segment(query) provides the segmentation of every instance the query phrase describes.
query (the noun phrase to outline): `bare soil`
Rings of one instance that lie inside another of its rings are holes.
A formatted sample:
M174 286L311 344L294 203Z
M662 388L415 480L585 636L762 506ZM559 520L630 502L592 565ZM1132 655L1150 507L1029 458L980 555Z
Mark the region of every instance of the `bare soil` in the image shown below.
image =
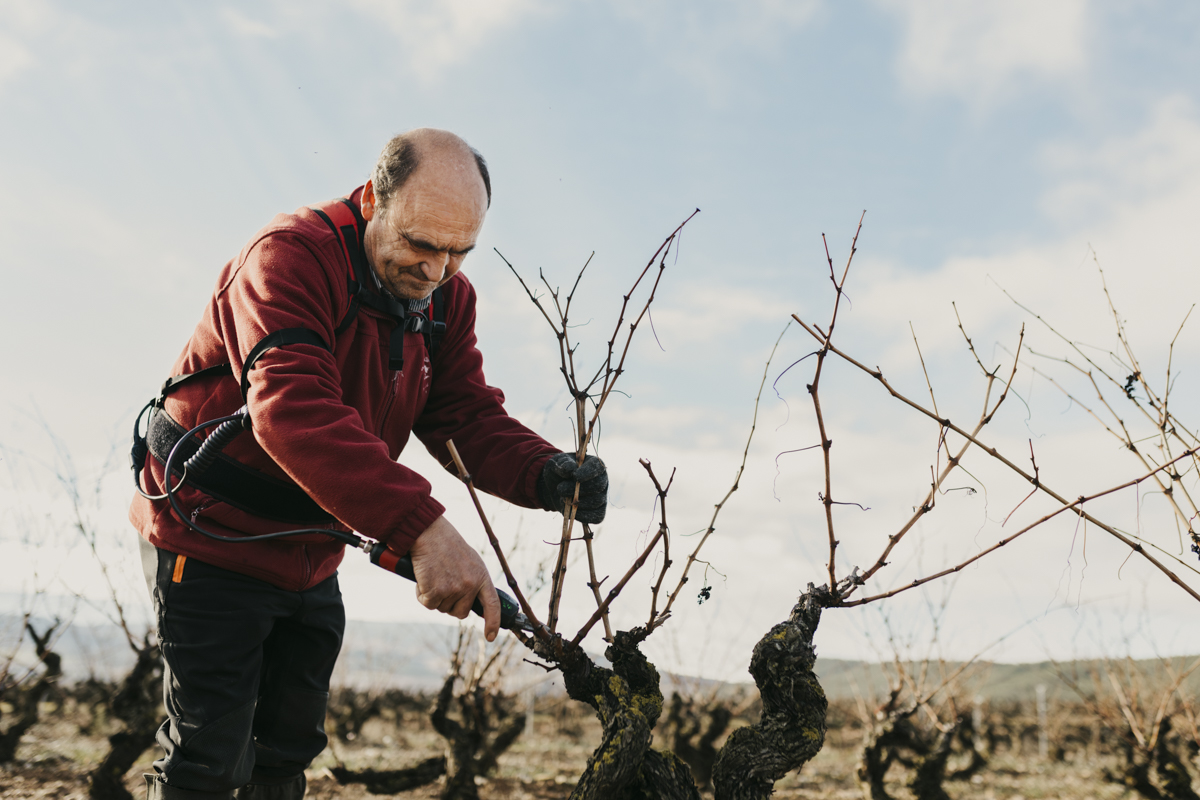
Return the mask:
M497 772L479 786L483 800L545 800L568 797L600 735L599 725L593 717L564 703L536 716L534 736L520 739L500 760ZM979 798L983 800L1025 800L1059 798L1103 800L1131 796L1121 787L1103 780L1104 768L1113 765L1104 757L1088 758L1082 753L1062 762L1041 761L1035 752L1022 754L1004 751L992 758L987 767L971 781L947 783L947 789L952 798ZM428 800L439 797L439 783L396 795L370 795L362 785L340 785L327 768L340 763L351 769L399 769L442 752L442 740L420 715L406 715L400 726L373 718L352 742L333 741L308 772L310 799L395 797ZM77 721L55 717L34 727L24 738L15 763L0 768L0 798L58 798L82 800L87 797L86 773L103 755L107 743L103 737L81 735ZM813 761L778 784L775 796L781 800L856 800L862 796L854 777L860 735L852 728L831 730L824 749ZM149 771L156 752L148 751L127 777L126 785L137 799L143 796L141 772ZM897 764L889 774L889 790L896 800L906 800L912 796L904 786L904 769Z

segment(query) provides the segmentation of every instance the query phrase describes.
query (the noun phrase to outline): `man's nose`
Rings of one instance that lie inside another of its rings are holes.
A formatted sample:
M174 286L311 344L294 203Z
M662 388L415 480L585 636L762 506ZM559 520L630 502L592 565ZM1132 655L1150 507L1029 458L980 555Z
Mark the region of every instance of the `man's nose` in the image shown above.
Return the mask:
M424 259L421 265L422 271L427 280L431 282L440 282L444 275L449 259L449 253L444 251L440 251Z

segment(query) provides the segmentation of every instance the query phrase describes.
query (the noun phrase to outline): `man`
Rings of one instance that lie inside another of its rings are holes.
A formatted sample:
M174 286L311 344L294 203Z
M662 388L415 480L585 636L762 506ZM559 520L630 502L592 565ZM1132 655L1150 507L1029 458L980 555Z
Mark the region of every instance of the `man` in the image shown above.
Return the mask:
M478 238L492 194L484 159L452 133L422 128L396 137L386 146L368 182L343 200L276 216L221 272L213 297L159 397L148 429L150 457L134 459L141 481L129 515L144 539L164 660L167 718L157 737L165 752L147 779L149 798L298 798L304 796L304 769L326 744L323 727L329 680L341 641L345 619L336 574L345 546L319 530L356 531L386 544L394 556L410 554L421 604L462 619L477 599L483 604L486 637L493 640L500 626L497 595L481 558L448 521L424 478L395 461L412 433L450 470L446 442L452 438L477 486L518 505L561 511L580 481L579 520L597 522L604 517L607 480L601 461L590 455L582 467L505 413L502 393L486 384L474 334L475 292L459 269ZM176 510L165 499L165 460L187 429L236 410L245 402L253 431L236 436L212 466L185 478L173 461ZM235 543L208 536L243 538L301 528L305 534Z

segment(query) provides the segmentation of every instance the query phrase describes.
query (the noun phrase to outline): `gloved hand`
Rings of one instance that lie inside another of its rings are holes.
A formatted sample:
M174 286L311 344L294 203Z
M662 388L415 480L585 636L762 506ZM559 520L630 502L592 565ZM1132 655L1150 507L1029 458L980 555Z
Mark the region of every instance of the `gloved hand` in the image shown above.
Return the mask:
M605 518L609 482L604 462L597 456L587 455L582 465L577 467L575 454L563 452L553 456L545 463L538 482L538 496L543 509L564 512L564 502L573 498L576 483L580 483L578 506L575 517L578 521L591 524L600 523Z

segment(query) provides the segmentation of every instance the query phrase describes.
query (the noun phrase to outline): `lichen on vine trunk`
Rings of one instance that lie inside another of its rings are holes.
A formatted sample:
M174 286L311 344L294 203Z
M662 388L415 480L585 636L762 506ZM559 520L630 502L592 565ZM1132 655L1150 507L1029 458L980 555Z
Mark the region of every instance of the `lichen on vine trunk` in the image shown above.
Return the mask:
M810 584L786 620L775 627L755 645L750 667L762 699L762 716L756 724L733 731L714 765L713 780L716 800L758 800L770 797L775 783L789 772L799 768L819 752L823 745L826 729L827 699L814 672L815 652L812 641L819 623L822 609L833 604L834 598L826 587L815 588Z
M580 648L571 648L559 661L568 695L595 708L603 727L602 741L590 758L583 774L571 795L571 800L700 800L688 766L673 754L650 749L653 729L664 707L658 672L638 649L646 634L644 629L617 632L606 653L613 669L597 666Z
M652 732L664 708L658 672L638 649L648 633L646 629L617 632L605 653L613 668L598 667L580 647L558 641L537 643L534 651L561 668L568 696L594 708L603 726L602 739L570 797L574 800L699 800L699 792L688 767L675 753L651 750ZM814 588L811 584L785 621L774 627L754 648L750 669L761 695L763 713L758 723L733 731L718 757L712 774L716 800L760 800L771 796L775 782L811 759L823 746L826 727L827 700L814 672L815 656L812 640L820 620L821 610L837 601L826 587Z

